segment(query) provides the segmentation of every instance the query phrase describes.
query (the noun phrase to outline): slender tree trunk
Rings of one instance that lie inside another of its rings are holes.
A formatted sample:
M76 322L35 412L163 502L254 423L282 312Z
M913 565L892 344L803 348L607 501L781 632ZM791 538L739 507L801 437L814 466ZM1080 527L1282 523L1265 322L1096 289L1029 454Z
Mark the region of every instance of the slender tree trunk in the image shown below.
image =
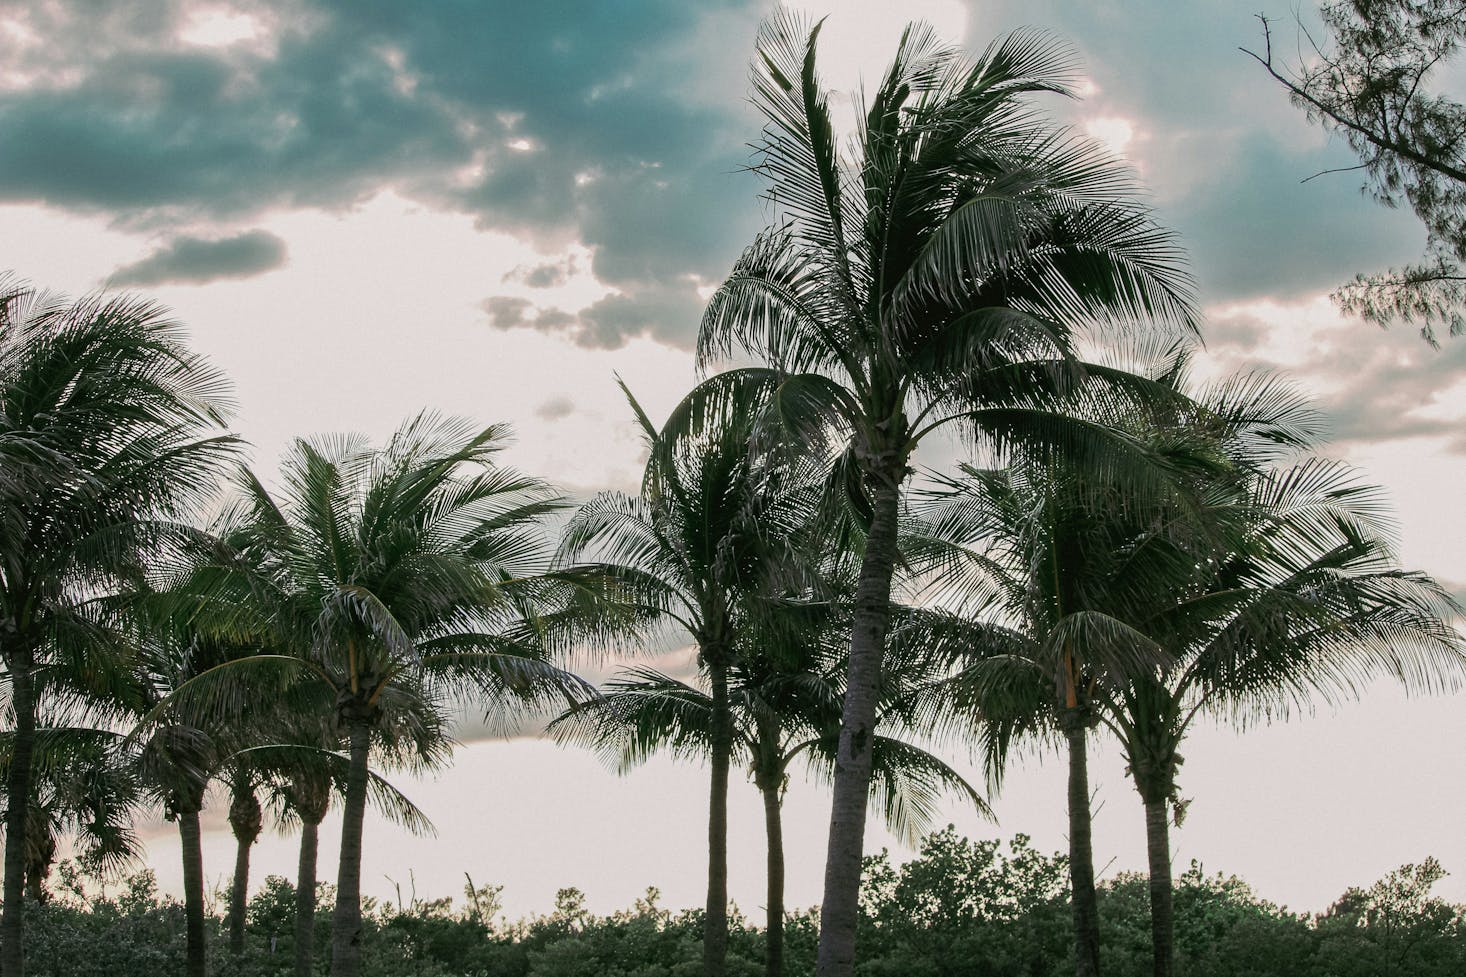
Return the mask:
M7 798L3 896L3 909L0 913L0 971L7 977L24 977L24 893L26 869L27 832L32 785L32 759L36 732L35 703L31 655L23 648L16 648L8 658L12 706L16 723L10 769L6 782Z
M254 841L241 838L237 840L235 869L231 888L228 925L229 933L229 947L231 954L237 956L242 955L244 947L245 923L250 857L250 851Z
M1169 805L1165 795L1155 800L1145 798L1145 806L1149 868L1149 884L1154 960L1153 974L1157 977L1172 977L1174 962L1174 929L1173 888L1169 834Z
M710 722L711 774L708 838L709 858L703 956L705 977L724 977L728 944L727 893L727 801L732 734L727 679L727 663L720 649L707 659L712 690Z
M201 843L201 832L199 810L179 811L178 817L182 854L186 931L186 961L185 974L189 977L206 977L206 946L203 869Z
M303 819L302 823L296 897L295 940L295 970L297 977L312 977L315 936L317 852L319 823Z
M784 950L783 930L784 922L784 855L782 833L781 802L779 785L762 787L767 841L766 950L766 977L782 977Z
M369 759L371 728L366 718L356 718L349 724L350 762L344 802L337 895L333 919L331 977L359 977L361 928L360 884L363 824L369 777Z
M1069 861L1075 948L1075 977L1098 977L1100 946L1091 834L1092 819L1087 771L1086 719L1080 710L1068 709L1062 716L1063 729L1068 743L1069 775L1068 779Z
M230 897L228 926L230 952L236 956L243 955L244 945L251 847L257 839L263 824L262 810L252 785L244 782L236 784L232 792L229 819L237 844L236 862Z
M835 771L817 963L817 977L853 977L864 833L872 765L872 749L881 665L889 619L890 588L896 557L900 477L874 480L872 520L857 586L847 683Z

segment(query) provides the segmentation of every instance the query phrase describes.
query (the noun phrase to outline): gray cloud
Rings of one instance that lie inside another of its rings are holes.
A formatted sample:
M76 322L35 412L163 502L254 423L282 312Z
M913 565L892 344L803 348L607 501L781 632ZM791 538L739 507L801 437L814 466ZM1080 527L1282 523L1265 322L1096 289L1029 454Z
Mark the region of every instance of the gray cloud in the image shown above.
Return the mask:
M214 239L186 236L175 237L143 259L117 269L108 279L108 284L120 286L150 286L168 283L200 284L221 279L247 278L267 272L284 265L287 254L285 242L275 235L263 230L253 230L227 237Z
M1079 121L1101 112L1134 120L1139 136L1126 152L1141 165L1162 220L1180 233L1205 297L1212 302L1267 295L1298 296L1329 289L1359 272L1415 258L1424 236L1410 216L1382 208L1360 194L1357 174L1337 174L1299 183L1316 172L1356 162L1346 147L1336 141L1327 145L1276 84L1239 47L1257 45L1261 32L1253 8L1227 0L1208 0L1180 5L1162 0L1092 0L1081 5L1061 0L995 0L973 21L968 46L978 50L1000 31L1034 24L1076 44L1085 74L1099 86L1099 93L1078 103L1052 102L1054 109ZM1275 5L1284 20L1291 8Z
M569 398L562 395L551 397L540 404L533 410L534 416L547 421L554 421L562 419L576 412L576 404Z
M15 14L39 43L26 45L20 32L0 34L0 59L32 83L0 93L0 201L39 202L74 211L104 213L125 224L157 226L192 220L243 220L272 207L345 207L388 187L422 202L471 213L480 225L557 246L575 238L594 250L593 274L622 293L618 319L637 329L660 308L663 283L679 275L720 276L759 222L755 181L739 171L756 125L742 97L746 62L765 0L655 0L629 5L536 4L519 6L509 17L500 4L407 6L382 0L341 7L320 1L256 0L241 7L266 26L266 41L213 48L185 46L175 39L190 11L181 0L99 6L78 1L22 6ZM595 316L586 333L600 345L617 345L610 316ZM651 330L685 344L693 320ZM533 285L553 284L554 271L537 271Z
M1271 334L1287 325L1244 315L1233 315L1207 327L1208 350L1228 369L1270 369L1300 377L1316 392L1315 403L1323 411L1335 443L1369 444L1421 437L1446 438L1446 452L1466 455L1466 431L1461 420L1435 408L1452 403L1447 392L1466 378L1466 344L1450 343L1435 351L1409 329L1384 331L1361 324L1344 323L1341 328L1313 332L1314 345L1303 362L1276 362L1266 354Z
M519 297L493 296L480 303L492 327L503 330L525 328L560 337L586 348L615 350L622 347L632 338L646 337L668 345L690 348L695 338L704 302L691 275L669 280L656 278L629 286L625 291L611 294L574 313L551 307L539 307L529 300Z
M560 261L553 261L527 268L518 268L506 276L506 280L517 280L533 288L554 288L565 284L577 269L573 258Z

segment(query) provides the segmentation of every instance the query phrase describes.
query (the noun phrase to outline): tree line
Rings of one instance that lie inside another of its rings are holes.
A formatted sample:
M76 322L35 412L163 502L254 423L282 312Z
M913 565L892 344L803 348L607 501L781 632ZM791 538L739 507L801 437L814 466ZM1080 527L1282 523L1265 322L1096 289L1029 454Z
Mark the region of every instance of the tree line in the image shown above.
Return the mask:
M885 852L867 858L861 889L859 975L1060 977L1073 971L1064 855L1036 850L1028 839L968 841L950 827L927 836L919 856L897 867ZM1466 962L1466 909L1430 894L1443 872L1433 859L1401 867L1367 887L1350 887L1324 913L1296 913L1263 899L1238 877L1206 872L1194 862L1176 878L1178 964L1182 971L1217 977L1370 977L1388 973L1411 977L1452 977ZM502 914L502 886L477 884L469 877L461 901L401 892L394 898L364 902L363 973L371 977L664 977L701 972L702 909L668 910L653 886L629 908L601 916L587 910L585 892L560 888L552 911L511 921ZM31 939L42 973L82 977L138 977L181 970L181 905L159 895L151 872L141 872L97 892L69 861L59 866L56 897L36 909ZM212 947L213 972L231 977L277 977L293 972L295 888L285 878L270 876L248 903L245 950L237 955ZM1142 875L1123 872L1098 884L1108 973L1140 977L1151 968L1147 879ZM751 976L763 972L767 932L733 908L729 911L729 972ZM818 926L817 914L807 910L788 914L786 972L792 977L813 975ZM227 922L215 912L207 918L213 934L223 937Z
M1117 736L1144 806L1152 973L1169 977L1177 959L1177 907L1168 829L1182 814L1179 747L1198 716L1247 723L1354 696L1381 675L1423 692L1455 688L1464 662L1449 593L1394 559L1388 508L1356 471L1321 455L1323 421L1285 378L1258 373L1200 383L1190 369L1201 320L1180 246L1142 204L1129 171L1034 108L1035 95L1071 92L1068 49L1035 32L1012 33L970 59L919 25L909 28L848 141L837 136L817 69L819 27L779 14L759 32L752 90L767 122L754 149L772 219L710 299L700 327L697 384L660 424L625 390L648 455L638 494L602 493L578 505L499 460L508 430L422 412L379 447L351 434L298 439L273 476L250 469L229 432L228 386L156 304L107 294L69 302L12 282L0 288L0 640L13 726L5 735L6 850L0 964L6 977L24 974L28 912L44 899L61 835L102 871L117 871L140 853L131 812L150 804L178 823L184 870L184 973L206 973L208 931L199 819L215 783L226 793L238 850L226 932L236 955L246 946L249 852L268 814L300 826L300 865L293 897L295 973L316 971L317 828L332 804L343 814L328 950L332 977L366 973L360 873L369 803L415 829L426 817L382 775L446 764L454 710L545 716L552 736L598 750L624 770L658 750L705 759L709 770L707 901L700 918L700 972L719 977L730 970L726 805L734 763L748 767L767 812L768 895L762 971L776 977L787 969L780 804L794 768L808 767L831 783L832 810L815 967L820 977L854 974L862 932L863 841L868 810L914 838L932 826L944 793L984 811L1017 750L1059 748L1068 766L1069 851L1063 862L1074 973L1096 976L1106 947L1090 839L1089 744L1095 734ZM635 666L597 689L567 667L572 652L635 652L671 638L696 649L697 679ZM935 752L949 743L980 755L988 783L971 786ZM956 443L960 464L923 464Z

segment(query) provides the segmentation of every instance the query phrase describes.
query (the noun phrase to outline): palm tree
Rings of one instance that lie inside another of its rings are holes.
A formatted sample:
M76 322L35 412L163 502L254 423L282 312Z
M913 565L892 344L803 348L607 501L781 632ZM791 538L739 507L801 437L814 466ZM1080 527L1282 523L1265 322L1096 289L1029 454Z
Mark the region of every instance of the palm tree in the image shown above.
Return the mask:
M672 437L656 428L632 396L625 391L650 452L640 498L605 492L592 498L574 515L562 539L560 563L586 578L604 580L607 594L633 613L629 620L651 621L691 638L710 685L706 731L711 773L708 828L709 862L704 941L704 973L717 977L725 971L727 944L727 786L735 734L728 679L742 635L760 613L760 600L778 595L796 578L805 563L793 539L805 520L809 499L796 471L755 456L750 450L753 415L736 409L704 418L697 436Z
M197 502L213 488L215 475L234 443L222 433L226 382L187 347L179 330L156 305L128 297L90 297L70 303L0 280L0 541L0 650L16 725L8 773L3 913L0 917L0 967L8 977L22 977L24 966L24 892L38 707L45 697L69 691L82 699L110 693L127 671L116 616L98 612L99 603L144 565L146 554L176 535Z
M1165 667L1134 675L1128 684L1101 690L1097 697L1098 719L1119 737L1145 808L1155 977L1171 977L1174 957L1170 817L1185 810L1176 786L1181 744L1195 718L1208 714L1241 723L1305 708L1318 696L1333 704L1358 695L1370 679L1388 675L1419 691L1452 685L1462 676L1461 637L1447 621L1459 608L1430 577L1398 568L1389 538L1388 509L1379 495L1346 466L1311 455L1317 436L1282 439L1294 455L1286 465L1278 455L1278 438L1256 419L1284 412L1304 416L1307 404L1274 385L1245 378L1223 385L1205 419L1236 469L1209 493L1222 502L1210 516L1217 533L1172 535L1181 543L1170 586L1151 588L1136 607L1135 623L1168 651Z
M744 635L729 673L729 704L733 719L733 757L745 763L763 801L767 842L766 975L778 977L783 973L784 870L782 802L792 766L801 759L819 775L829 776L838 744L844 656L831 641L830 614L808 614L809 607L784 608L795 617L823 619L813 635L805 622L781 630L815 638L796 647L773 638L768 629ZM548 728L558 740L589 746L623 774L661 750L705 760L711 752L713 700L704 689L649 667L633 667L612 678L601 695L555 718ZM940 674L934 671L935 662L905 652L918 643L904 642L887 663L878 725L896 729L876 736L870 799L892 829L913 845L931 827L941 793L956 793L989 817L987 804L958 773L916 741L925 731L919 720L941 710L941 704L922 701L941 694Z
M1082 388L1144 390L1110 371L1085 369L1075 358L1076 341L1092 326L1149 329L1156 322L1192 329L1189 286L1170 238L1132 203L1130 179L1091 147L1040 121L1027 102L1034 93L1067 92L1068 57L1055 45L1032 33L1011 34L970 64L921 26L907 28L890 68L859 122L853 159L841 155L816 71L816 36L792 16L772 19L760 33L754 72L755 99L767 120L755 168L766 176L779 222L755 240L709 303L698 342L701 362L741 352L766 365L731 371L704 382L705 398L738 399L753 389L774 390L764 426L791 444L840 446L840 470L870 524L857 594L827 859L818 969L819 977L848 977L852 970L872 734L897 544L897 521L911 454L929 433L954 423L985 442L1033 451L1060 444L1118 465L1128 455L1093 425L1069 420L1055 408Z
M360 878L363 816L373 780L371 754L409 743L428 750L446 749L446 710L452 700L501 706L556 697L573 701L585 684L549 662L533 613L545 590L538 578L548 560L538 520L560 504L547 485L494 463L507 435L501 426L479 430L424 414L403 425L384 449L373 452L357 437L299 440L284 464L277 493L246 472L242 480L243 500L234 518L255 556L226 566L236 585L251 588L255 606L270 609L270 651L243 665L257 674L273 666L319 688L347 746L342 843L333 926L332 977L353 977L360 972ZM218 678L196 688L199 696L211 697L228 683ZM300 799L302 813L318 811L319 793Z
M1128 601L1170 568L1165 561L1150 562L1151 549L1131 545L1146 528L1121 490L1104 491L1093 483L1092 473L1050 464L995 471L965 466L941 502L926 509L929 522L916 546L928 562L920 564L937 578L928 624L938 644L946 644L954 660L968 663L952 681L959 704L976 718L991 781L996 787L1011 746L1020 738L1062 739L1068 756L1069 867L1077 973L1097 974L1100 953L1087 764L1088 731L1097 722L1096 697L1103 688L1122 686L1135 674L1157 667L1164 654L1151 638L1127 622Z
M1085 729L1102 723L1120 736L1147 809L1156 973L1171 971L1171 885L1167 823L1181 738L1196 714L1216 708L1274 710L1318 687L1340 695L1373 670L1424 678L1453 654L1456 638L1439 616L1444 594L1427 578L1395 571L1377 533L1379 502L1334 464L1311 461L1285 468L1277 463L1317 440L1317 416L1284 383L1267 376L1245 376L1122 423L1161 452L1184 456L1185 487L1172 499L1140 498L1118 486L1096 492L1097 473L1043 466L995 472L972 469L930 508L922 548L942 581L937 598L957 612L948 637L963 642L975 661L959 682L984 725L991 768L998 771L1013 738L1058 729L1070 743L1071 857L1077 933L1081 941L1094 913L1077 905L1092 898L1087 787L1081 768ZM1186 381L1182 362L1167 369L1165 382L1180 389Z

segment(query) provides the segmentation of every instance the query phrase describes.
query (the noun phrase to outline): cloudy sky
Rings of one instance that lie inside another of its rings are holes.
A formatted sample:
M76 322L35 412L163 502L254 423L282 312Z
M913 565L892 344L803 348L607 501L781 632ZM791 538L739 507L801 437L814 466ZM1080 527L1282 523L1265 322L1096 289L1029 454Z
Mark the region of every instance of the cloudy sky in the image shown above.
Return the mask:
M754 29L770 7L760 0L594 0L393 2L0 0L0 268L65 293L128 287L164 301L237 385L239 429L266 470L295 434L356 429L379 439L423 406L516 426L515 463L577 492L636 484L639 445L611 376L618 371L654 413L668 409L694 378L691 352L701 302L765 218L744 165L759 123L745 97ZM1466 341L1433 352L1406 329L1385 333L1338 316L1326 292L1354 274L1416 257L1424 237L1409 217L1373 206L1349 174L1301 180L1351 158L1294 110L1238 47L1259 41L1254 3L1117 0L994 2L947 0L809 0L806 9L831 16L823 37L826 79L846 91L877 75L907 18L920 17L974 51L1005 30L1032 24L1070 39L1084 59L1083 100L1050 108L1131 160L1189 249L1206 308L1207 370L1269 365L1291 371L1331 413L1338 455L1362 465L1396 500L1406 563L1465 585ZM1466 901L1462 700L1409 700L1383 686L1359 705L1246 735L1206 729L1187 748L1181 791L1195 800L1176 840L1177 862L1243 874L1264 895L1299 909L1322 909L1346 887L1434 853L1456 874L1440 891ZM659 762L622 779L539 738L491 739L467 729L454 768L435 780L405 785L438 825L436 839L413 840L370 822L364 875L368 891L452 895L464 880L503 883L510 915L549 909L557 887L580 885L598 911L627 905L650 883L675 907L700 902L706 790L702 771ZM949 817L972 836L1029 832L1044 849L1064 848L1063 773L1054 758L1033 756L1006 785L996 829L954 806ZM1107 874L1144 866L1144 822L1115 750L1105 745L1096 760L1098 862ZM796 781L789 790L790 905L817 903L827 809L822 787ZM762 892L760 807L753 787L735 793L732 892L756 916ZM150 833L151 858L165 887L178 888L176 841L162 826ZM256 859L261 871L293 875L292 839L267 836ZM217 815L204 852L211 880L228 876L231 840ZM873 828L869 847L895 844Z

